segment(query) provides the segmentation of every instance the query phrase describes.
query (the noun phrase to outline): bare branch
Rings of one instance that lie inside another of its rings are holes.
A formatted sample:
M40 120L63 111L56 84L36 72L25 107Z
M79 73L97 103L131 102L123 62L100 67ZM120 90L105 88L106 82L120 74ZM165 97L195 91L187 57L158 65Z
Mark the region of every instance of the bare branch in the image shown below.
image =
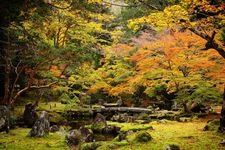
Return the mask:
M10 104L13 104L20 95L26 91L30 89L35 89L48 88L57 83L58 81L54 82L53 82L49 84L45 85L38 85L28 86L22 89L16 93L16 94L11 101Z

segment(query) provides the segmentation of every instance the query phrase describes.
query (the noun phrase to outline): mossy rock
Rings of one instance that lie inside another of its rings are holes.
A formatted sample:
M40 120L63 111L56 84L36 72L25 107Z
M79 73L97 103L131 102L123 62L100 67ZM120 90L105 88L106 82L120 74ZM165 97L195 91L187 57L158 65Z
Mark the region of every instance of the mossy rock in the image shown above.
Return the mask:
M70 145L70 147L79 145L79 144L84 142L81 134L78 130L73 130L69 131L65 137L66 142L69 147Z
M152 140L152 136L146 131L142 131L138 132L135 138L136 141L139 142L147 142L151 140Z
M104 127L105 129L105 124L100 124L102 123L98 124L92 124L91 126L91 130L95 133L99 133L103 132Z
M84 150L96 150L99 146L100 148L101 144L96 142L92 142L94 143L86 143L82 145L81 149Z
M220 125L220 121L218 120L210 120L210 122L209 120L207 124L203 129L203 131L217 131Z

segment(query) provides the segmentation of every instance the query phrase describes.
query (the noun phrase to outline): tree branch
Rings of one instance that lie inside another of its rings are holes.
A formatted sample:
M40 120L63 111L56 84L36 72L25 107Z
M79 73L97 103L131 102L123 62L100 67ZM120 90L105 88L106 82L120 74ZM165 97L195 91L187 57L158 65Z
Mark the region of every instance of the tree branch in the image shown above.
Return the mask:
M110 5L122 7L138 7L142 5L125 5L116 3L108 2L104 0L102 2L108 5ZM160 9L155 6L150 4L145 4L152 8L158 10Z
M215 49L225 60L225 51L224 47L220 45L214 40L216 33L214 30L211 36L210 36L206 34L205 34L198 30L193 28L188 28L189 30L199 36L207 41L206 45L205 43L205 48L202 50L207 50L213 48L211 49Z
M26 91L30 89L35 89L48 88L57 83L58 81L45 85L39 85L41 86L38 85L28 86L22 89L16 93L16 94L11 101L10 104L13 104L20 95Z

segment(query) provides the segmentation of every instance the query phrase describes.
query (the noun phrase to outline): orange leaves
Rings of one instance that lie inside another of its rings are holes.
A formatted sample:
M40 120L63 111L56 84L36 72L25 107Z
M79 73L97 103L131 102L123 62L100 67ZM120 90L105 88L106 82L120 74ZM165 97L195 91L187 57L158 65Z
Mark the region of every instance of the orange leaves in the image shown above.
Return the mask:
M53 66L55 65L51 66L50 70L54 76L59 77L61 74L61 70L57 67L59 66Z
M64 74L63 76L62 74L68 65L66 64L62 64L57 66L56 65L52 65L50 68L50 72L56 77L64 78Z
M225 80L225 60L218 59L218 54L213 51L200 51L206 42L190 32L178 32L174 31L172 35L167 32L161 33L157 35L158 38L153 41L151 39L149 42L138 45L141 46L134 51L134 48L130 45L123 44L113 45L106 53L110 56L105 58L104 63L105 69L97 69L102 79L100 83L93 84L89 90L89 92L95 92L100 89L106 91L111 95L116 96L126 94L132 94L136 91L138 86L143 86L149 89L159 84L166 84L168 88L168 92L173 92L177 90L185 84L195 85L198 81L202 81L204 79L215 81L215 78L220 77L220 81ZM123 74L128 72L128 75Z

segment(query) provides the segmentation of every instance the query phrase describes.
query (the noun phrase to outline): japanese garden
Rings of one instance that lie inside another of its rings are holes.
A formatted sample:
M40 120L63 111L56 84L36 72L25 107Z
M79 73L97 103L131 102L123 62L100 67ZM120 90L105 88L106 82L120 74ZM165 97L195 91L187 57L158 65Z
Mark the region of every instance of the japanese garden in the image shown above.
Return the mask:
M221 150L225 149L225 0L9 0L0 2L0 142L0 149L7 150Z

